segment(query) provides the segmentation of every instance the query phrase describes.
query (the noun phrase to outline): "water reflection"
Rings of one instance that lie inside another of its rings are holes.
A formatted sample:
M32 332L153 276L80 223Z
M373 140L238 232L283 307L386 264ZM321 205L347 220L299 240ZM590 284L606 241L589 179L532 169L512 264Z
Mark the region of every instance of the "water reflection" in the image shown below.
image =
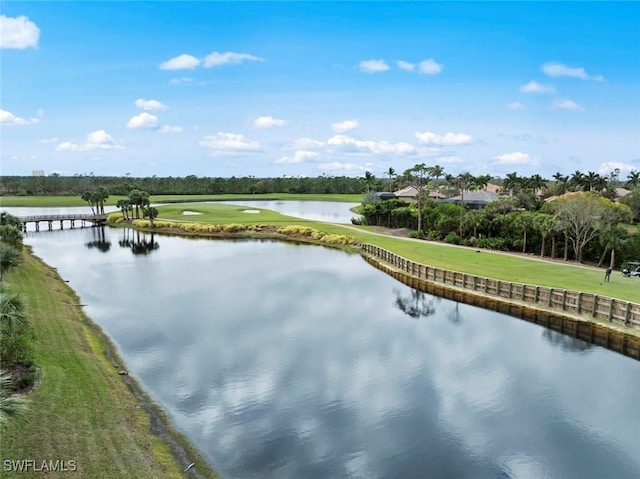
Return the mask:
M96 249L101 252L105 253L109 251L111 247L111 242L106 238L105 231L106 226L99 226L91 228L92 234L92 240L84 244L89 249Z
M396 290L396 298L395 303L401 311L410 317L415 319L420 318L425 318L434 315L436 311L434 303L438 298L420 291L416 289L412 289L408 295L402 296L400 291Z
M635 405L640 394L640 363L598 347L577 353L541 336L542 327L502 314L421 293L372 268L358 256L329 249L272 242L189 241L175 237L161 237L162 248L152 255L131 255L126 244L138 240L134 232L106 229L106 240L123 241L123 246L98 256L82 246L93 234L85 230L38 233L29 238L37 254L52 265L76 289L89 314L116 342L131 372L166 409L174 423L215 464L225 478L536 478L634 478L640 469L640 411ZM424 321L406 321L407 317L429 317ZM145 294L131 294L143 285Z
M147 234L133 229L124 228L122 237L118 242L119 245L124 248L129 248L134 255L147 255L159 249L159 243L154 238L154 233Z
M548 329L544 329L541 336L550 343L561 347L563 350L573 352L584 352L593 348L593 345L577 338Z

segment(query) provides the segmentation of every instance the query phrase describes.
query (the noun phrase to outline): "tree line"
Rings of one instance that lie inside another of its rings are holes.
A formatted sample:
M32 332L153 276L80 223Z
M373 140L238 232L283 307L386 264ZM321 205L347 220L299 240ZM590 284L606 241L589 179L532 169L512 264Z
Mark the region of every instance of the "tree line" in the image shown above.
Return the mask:
M612 266L640 257L640 235L630 233L623 225L639 219L640 193L636 180L640 180L632 171L627 185L635 190L616 204L608 198L607 190L616 182L609 183L596 174L553 175L556 182L552 183L537 175L521 177L511 172L502 182L501 189L504 196L486 205L483 209L469 210L464 202L464 195L473 190L485 188L492 178L488 176L473 176L468 171L454 175L446 174L442 168L419 164L398 175L391 167L387 173L390 191L399 186L412 185L417 191L415 202L410 204L398 199L383 199L373 193L377 181L370 173L363 178L371 189L364 199L361 211L364 224L410 229L412 237L423 238L476 247L538 254L542 256L597 262L600 266L608 257ZM432 190L445 191L448 196L460 195L458 204L438 202L427 195ZM557 199L547 202L542 200L555 194Z

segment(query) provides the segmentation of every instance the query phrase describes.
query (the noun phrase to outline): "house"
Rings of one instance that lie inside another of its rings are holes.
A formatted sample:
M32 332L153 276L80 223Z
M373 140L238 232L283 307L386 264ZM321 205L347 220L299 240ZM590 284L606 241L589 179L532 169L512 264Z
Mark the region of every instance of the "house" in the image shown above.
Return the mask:
M407 187L402 189L395 192L395 197L401 199L406 202L410 203L415 202L415 199L418 193L418 189L412 186ZM428 191L427 196L432 199L436 200L440 200L446 198L446 196L438 191L433 189Z
M469 191L464 194L464 198L460 195L440 200L443 203L454 203L458 204L462 202L471 209L481 209L489 203L494 201L501 197L499 194L494 192L482 190L480 191Z

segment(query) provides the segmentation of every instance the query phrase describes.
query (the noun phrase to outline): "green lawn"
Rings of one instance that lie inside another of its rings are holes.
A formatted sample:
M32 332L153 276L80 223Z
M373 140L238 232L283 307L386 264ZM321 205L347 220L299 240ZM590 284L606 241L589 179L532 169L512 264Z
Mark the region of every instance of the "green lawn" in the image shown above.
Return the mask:
M610 283L603 282L604 269L585 267L571 263L560 263L538 260L536 256L526 257L470 248L456 247L439 243L423 241L414 241L376 234L363 227L348 227L288 217L269 210L261 209L259 214L251 214L242 212L248 208L215 204L201 205L182 205L160 206L160 219L194 222L218 223L265 224L297 224L309 226L325 232L353 236L360 242L373 244L394 252L411 260L432 266L503 280L599 294L640 303L640 278L624 278L619 271L613 273ZM181 215L184 210L202 212L202 215L189 216Z
M166 442L150 432L148 415L126 385L123 378L105 355L105 337L92 328L78 306L78 299L71 289L59 279L53 270L25 252L25 263L9 274L7 280L14 290L24 294L29 319L35 330L35 353L40 372L39 384L30 397L29 412L1 435L0 446L1 463L7 460L32 459L39 463L45 460L75 460L77 467L76 473L17 473L6 477L20 477L137 478L182 478L184 466L179 466ZM216 477L210 472L199 466L199 471L209 477Z
M274 199L327 201L350 202L362 202L362 195L358 194L299 194L271 193L273 194L255 195L151 195L151 202L157 202L166 200L185 199L210 199L214 198L231 200L237 198ZM87 206L89 205L78 196L2 196L0 199L0 207L56 207L79 206ZM106 202L106 205L115 205L119 199L127 198L124 196L115 196L111 195Z

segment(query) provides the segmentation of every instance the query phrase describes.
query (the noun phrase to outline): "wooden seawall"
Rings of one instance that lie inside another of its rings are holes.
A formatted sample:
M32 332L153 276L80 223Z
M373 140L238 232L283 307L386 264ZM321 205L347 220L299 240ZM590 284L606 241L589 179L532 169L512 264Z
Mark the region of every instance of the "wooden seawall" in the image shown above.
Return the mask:
M427 293L517 317L559 332L640 360L640 336L624 332L616 324L640 330L640 304L628 302L598 295L504 281L436 268L417 263L373 245L364 244L365 260L407 285ZM604 320L608 323L599 323L591 318Z

